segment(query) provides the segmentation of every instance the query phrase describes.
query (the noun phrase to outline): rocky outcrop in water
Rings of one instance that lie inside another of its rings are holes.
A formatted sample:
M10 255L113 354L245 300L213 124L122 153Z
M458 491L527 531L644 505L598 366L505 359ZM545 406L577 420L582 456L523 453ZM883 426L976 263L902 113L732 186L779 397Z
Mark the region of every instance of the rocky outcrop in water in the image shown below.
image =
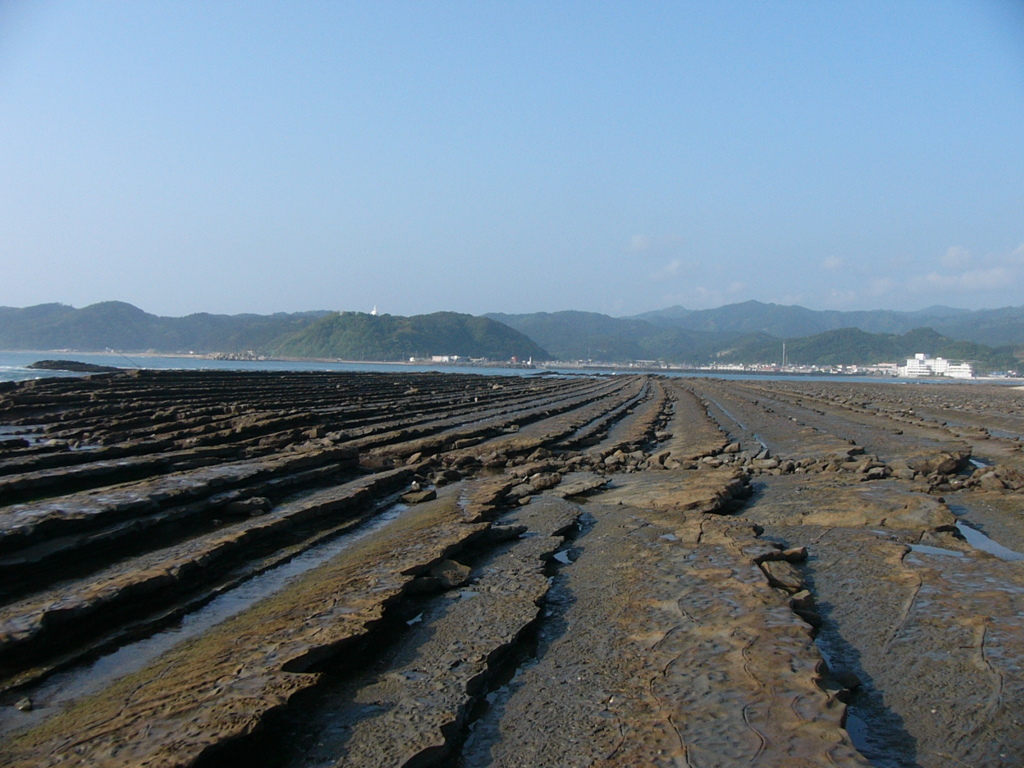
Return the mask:
M85 373L103 373L114 372L121 369L113 366L107 366L70 360L41 360L33 363L27 366L29 369L63 371Z

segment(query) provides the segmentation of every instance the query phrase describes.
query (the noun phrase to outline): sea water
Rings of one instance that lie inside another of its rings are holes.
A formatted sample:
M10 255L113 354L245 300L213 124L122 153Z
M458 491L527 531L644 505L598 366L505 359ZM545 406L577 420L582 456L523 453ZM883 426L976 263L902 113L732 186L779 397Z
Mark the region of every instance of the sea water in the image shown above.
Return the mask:
M714 378L732 380L826 382L895 383L907 385L945 383L940 378L925 380L869 377L857 375L798 374L630 368L626 366L593 368L553 365L534 368L506 368L498 366L468 366L443 364L396 362L392 363L267 360L221 360L189 355L172 356L134 353L57 351L0 351L0 381L18 381L61 376L83 376L80 372L35 370L27 367L32 363L43 360L67 360L128 369L350 372L437 372L463 374L528 376L541 374L576 375L613 375L650 373L675 378ZM1019 383L1015 379L988 383ZM965 383L961 380L945 379L945 382Z
M375 363L268 360L220 360L196 356L172 356L62 351L0 351L0 381L20 381L43 378L87 375L79 372L40 370L28 368L32 363L43 360L71 360L84 363L128 369L181 370L294 371L327 372L425 372L470 373L489 375L526 375L539 373L539 369L488 367L474 367L445 364Z

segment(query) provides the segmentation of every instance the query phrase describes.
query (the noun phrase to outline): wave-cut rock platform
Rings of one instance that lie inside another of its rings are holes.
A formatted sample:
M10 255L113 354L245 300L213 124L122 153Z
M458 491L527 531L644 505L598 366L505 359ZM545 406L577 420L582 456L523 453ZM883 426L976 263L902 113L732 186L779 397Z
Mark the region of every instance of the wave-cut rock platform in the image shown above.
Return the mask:
M1024 403L1019 392L995 386L733 381L635 376L488 376L432 374L131 371L25 382L0 388L0 763L6 766L668 766L1004 766L1024 763L1020 704L1024 695Z

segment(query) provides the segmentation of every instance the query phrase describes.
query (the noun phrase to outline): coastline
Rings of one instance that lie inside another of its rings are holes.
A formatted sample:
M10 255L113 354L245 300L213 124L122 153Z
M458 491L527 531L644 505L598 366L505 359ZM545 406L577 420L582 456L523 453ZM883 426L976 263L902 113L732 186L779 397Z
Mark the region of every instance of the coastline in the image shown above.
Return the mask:
M506 374L517 375L542 374L613 375L631 373L661 375L671 377L769 380L840 381L875 383L920 383L931 384L972 383L1024 387L1024 378L978 376L973 379L957 379L938 376L917 378L883 377L862 373L835 373L772 369L752 369L642 366L626 363L583 363L579 361L545 361L527 365L502 362L477 363L420 361L381 361L347 360L336 358L233 357L218 353L199 354L144 352L101 352L61 349L57 350L0 350L0 381L16 381L47 376L71 376L84 374L67 371L44 371L27 367L41 359L72 356L85 358L90 362L127 370L135 368L158 369L274 370L279 371L432 371L452 373Z

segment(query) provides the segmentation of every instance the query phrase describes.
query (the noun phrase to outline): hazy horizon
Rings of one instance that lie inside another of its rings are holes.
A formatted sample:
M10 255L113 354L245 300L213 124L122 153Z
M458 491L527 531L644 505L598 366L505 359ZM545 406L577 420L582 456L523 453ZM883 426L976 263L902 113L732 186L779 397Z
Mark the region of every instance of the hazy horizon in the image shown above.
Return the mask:
M404 316L447 310L472 314L578 310L624 317L667 308L709 309L750 300L822 310L920 309L935 305L974 309L1021 305L1024 269L1024 4L1010 0L884 3L498 3L266 2L33 3L22 0L0 5L0 305L23 307L56 301L78 307L116 299L161 316L373 309Z
M67 302L54 301L18 307L0 304L0 308L25 309L48 304L56 304L70 307L77 310L104 303L122 303L129 304L149 314L166 317L182 317L193 314L228 315L250 314L267 316L282 312L286 314L295 314L325 312L353 312L367 314L376 313L382 315L407 316L440 312L459 312L458 310L441 308L422 313L404 313L394 312L375 306L368 309L353 307L330 309L322 307L313 307L295 310L271 312L224 312L202 309L180 314L165 314L152 311L146 307L119 299L109 299L82 305L74 305ZM759 302L765 304L806 309L813 311L872 312L900 311L912 313L933 309L944 309L969 312L998 310L1019 307L1024 308L1024 304L983 307L976 309L940 304L934 304L916 309L904 310L897 310L891 307L874 307L861 310L818 310L800 305L781 305L776 302ZM623 315L609 315L616 318L628 319L661 311L679 309L690 311L710 311L727 308L758 300L753 298L699 309L676 305L661 307ZM460 312L461 314L473 314L478 316L494 314L513 315L538 313L551 314L568 311L595 312L597 310L579 310L571 308L543 309L528 312L503 312L492 310L476 313Z

